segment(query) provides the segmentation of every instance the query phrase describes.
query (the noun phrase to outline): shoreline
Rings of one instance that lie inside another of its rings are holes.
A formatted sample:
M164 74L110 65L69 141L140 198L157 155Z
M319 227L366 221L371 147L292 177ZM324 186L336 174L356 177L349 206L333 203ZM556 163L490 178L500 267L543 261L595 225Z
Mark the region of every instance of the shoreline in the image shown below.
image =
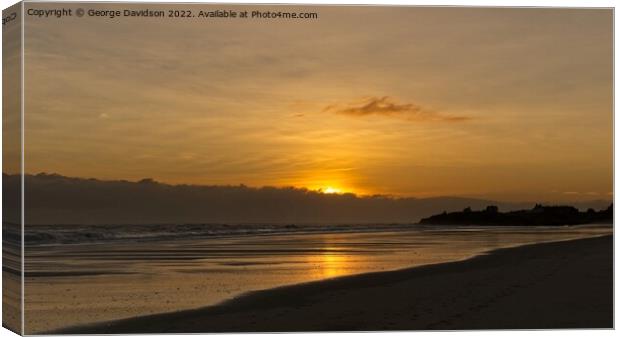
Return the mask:
M213 306L58 329L47 333L77 334L82 333L123 333L256 332L414 330L492 329L599 328L613 328L613 235L590 238L519 246L499 249L464 260L414 267L393 271L366 273L251 292Z

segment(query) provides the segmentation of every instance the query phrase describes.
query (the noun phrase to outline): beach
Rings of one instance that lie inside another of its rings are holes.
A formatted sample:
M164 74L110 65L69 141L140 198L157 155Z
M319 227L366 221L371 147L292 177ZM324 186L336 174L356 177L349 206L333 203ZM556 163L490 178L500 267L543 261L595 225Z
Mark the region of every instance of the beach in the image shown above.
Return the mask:
M220 226L214 225L184 226L133 225L106 227L85 225L29 227L26 233L25 264L25 332L31 334L149 315L183 311L217 305L252 292L352 275L398 270L427 265L464 260L493 250L530 244L593 237L612 233L612 225L595 224L579 226L537 227L416 226L406 225L297 226Z
M464 260L416 267L394 271L360 274L248 293L215 306L147 316L57 330L63 333L110 333L250 332L386 330L519 329L584 328L613 328L613 236L606 235L600 237L536 244L500 249Z

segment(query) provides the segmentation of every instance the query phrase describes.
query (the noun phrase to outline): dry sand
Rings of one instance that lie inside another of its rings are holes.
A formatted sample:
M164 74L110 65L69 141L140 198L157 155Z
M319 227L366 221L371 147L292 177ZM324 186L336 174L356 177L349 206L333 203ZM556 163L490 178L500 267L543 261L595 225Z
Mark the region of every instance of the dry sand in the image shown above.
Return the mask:
M488 254L462 261L419 267L396 271L364 274L255 292L216 306L199 309L127 319L118 321L71 328L55 332L70 333L210 332L257 332L312 331L470 329L613 328L613 250L612 235L595 238L540 244L497 250Z

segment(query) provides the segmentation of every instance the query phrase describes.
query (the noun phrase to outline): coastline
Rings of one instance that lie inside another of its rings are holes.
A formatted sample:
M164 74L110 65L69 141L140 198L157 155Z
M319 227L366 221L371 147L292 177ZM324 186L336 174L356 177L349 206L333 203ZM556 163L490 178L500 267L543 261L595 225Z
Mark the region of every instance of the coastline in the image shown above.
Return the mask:
M410 268L393 271L361 274L276 288L249 293L217 305L196 309L138 317L55 330L49 333L77 334L92 333L131 333L250 332L391 330L513 329L580 328L613 328L613 235L590 238L530 245L500 249L465 260Z

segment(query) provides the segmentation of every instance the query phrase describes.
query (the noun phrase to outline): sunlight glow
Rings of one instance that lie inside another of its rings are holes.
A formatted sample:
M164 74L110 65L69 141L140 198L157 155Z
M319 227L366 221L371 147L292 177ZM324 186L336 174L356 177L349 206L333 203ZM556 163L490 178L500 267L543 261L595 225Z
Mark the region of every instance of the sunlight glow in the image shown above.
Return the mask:
M320 190L322 193L329 194L335 194L342 193L342 191L340 189L329 186L325 188Z

